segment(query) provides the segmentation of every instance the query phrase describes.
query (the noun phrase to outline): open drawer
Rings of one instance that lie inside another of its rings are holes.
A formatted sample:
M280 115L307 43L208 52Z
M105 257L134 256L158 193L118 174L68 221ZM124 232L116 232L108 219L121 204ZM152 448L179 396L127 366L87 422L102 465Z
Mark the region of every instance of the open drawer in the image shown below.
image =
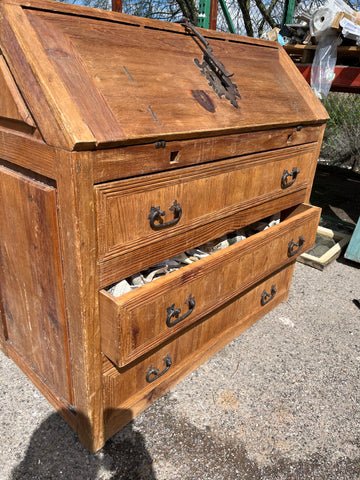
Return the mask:
M202 317L284 265L294 260L296 256L311 247L314 242L320 214L320 208L304 205L300 205L284 214L281 223L190 265L184 267L140 288L116 298L103 289L100 293L100 309L102 344L102 349L106 356L118 366L124 366L162 343Z
M104 404L108 414L121 415L121 412L137 409L139 404L144 406L163 393L176 381L193 370L205 360L241 333L258 319L267 313L287 297L293 270L293 263L277 271L260 282L235 297L210 314L205 316L194 325L131 364L122 368L117 367L105 358L103 366Z

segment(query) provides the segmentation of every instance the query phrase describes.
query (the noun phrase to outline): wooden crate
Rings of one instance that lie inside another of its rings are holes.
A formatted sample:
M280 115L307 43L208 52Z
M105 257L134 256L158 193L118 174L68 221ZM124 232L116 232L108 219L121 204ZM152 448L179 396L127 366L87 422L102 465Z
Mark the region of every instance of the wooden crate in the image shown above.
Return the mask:
M317 46L318 45L292 44L287 44L284 48L289 55L295 63L311 64L313 60ZM337 47L337 65L351 65L360 67L360 47L355 45L342 45Z
M305 264L309 265L320 270L322 270L328 265L338 258L344 248L349 242L350 236L344 233L334 231L330 229L319 226L317 230L317 237L321 237L325 239L331 239L335 244L329 248L328 248L326 252L319 256L316 256L311 250L303 253L298 257L298 261Z

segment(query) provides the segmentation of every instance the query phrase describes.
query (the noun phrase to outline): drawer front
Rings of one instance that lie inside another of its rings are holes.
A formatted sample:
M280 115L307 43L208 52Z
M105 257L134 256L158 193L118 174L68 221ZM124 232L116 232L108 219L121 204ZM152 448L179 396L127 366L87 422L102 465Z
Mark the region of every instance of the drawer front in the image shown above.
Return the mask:
M166 345L149 355L126 368L120 369L115 368L109 361L105 361L103 376L105 408L111 410L119 406L128 407L140 400L145 398L149 403L157 396L153 390L155 389L161 394L181 377L191 371L249 326L258 318L266 313L286 297L291 279L293 265L291 265L264 280L251 289L225 304L222 309L207 317Z
M102 331L102 350L117 366L124 366L174 336L181 330L187 327L259 281L265 276L282 266L292 261L297 255L311 247L314 241L319 220L320 208L301 205L278 225L257 234L201 260L178 270L151 283L118 298L112 296L104 290L100 292L100 312Z
M170 258L186 250L205 243L235 230L240 229L275 213L275 212L284 211L297 205L302 204L305 200L306 190L300 189L258 205L248 205L232 215L208 224L205 224L189 230L186 234L182 234L165 239L163 242L150 244L133 252L120 252L111 258L99 262L98 267L99 289L106 287L117 282L122 279L147 268L168 258Z
M279 129L275 129L234 134L205 138L156 142L152 144L131 146L119 149L105 149L96 151L96 159L93 172L95 183L107 182L115 179L126 178L168 170L238 156L252 154L255 149L257 153L322 141L321 140L322 126L298 126Z
M145 246L148 253L148 261L153 264L152 254L160 248L159 244L172 237L177 236L176 249L181 252L184 240L189 236L189 231L212 222L220 222L249 205L254 206L297 190L306 188L310 181L308 175L312 162L316 161L314 146L288 148L283 151L255 155L180 169L174 171L103 184L95 186L97 211L98 241L98 250L100 261L141 250Z

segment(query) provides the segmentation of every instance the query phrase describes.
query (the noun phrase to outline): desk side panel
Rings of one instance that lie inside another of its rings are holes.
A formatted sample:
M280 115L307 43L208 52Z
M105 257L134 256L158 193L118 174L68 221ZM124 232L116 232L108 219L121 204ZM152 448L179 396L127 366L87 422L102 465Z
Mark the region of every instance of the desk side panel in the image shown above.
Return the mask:
M56 189L52 186L4 166L0 166L0 272L4 338L9 347L8 351L15 351L25 365L51 389L57 397L71 403L68 340L63 294L62 266L59 245L56 198Z

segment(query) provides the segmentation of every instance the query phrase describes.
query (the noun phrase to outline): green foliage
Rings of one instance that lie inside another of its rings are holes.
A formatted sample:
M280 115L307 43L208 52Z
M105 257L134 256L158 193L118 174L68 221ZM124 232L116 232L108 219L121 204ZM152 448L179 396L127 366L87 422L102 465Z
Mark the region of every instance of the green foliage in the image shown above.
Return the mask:
M343 166L350 167L355 170L360 170L360 95L341 93L330 93L324 104L330 116L326 130L321 155L330 163Z

